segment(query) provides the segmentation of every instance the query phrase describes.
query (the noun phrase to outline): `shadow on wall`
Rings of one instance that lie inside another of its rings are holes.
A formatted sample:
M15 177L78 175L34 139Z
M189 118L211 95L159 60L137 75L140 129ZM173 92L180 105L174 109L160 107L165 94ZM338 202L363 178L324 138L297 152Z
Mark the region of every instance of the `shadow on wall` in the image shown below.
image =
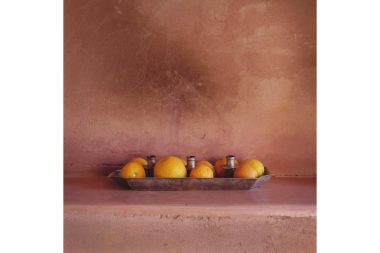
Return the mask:
M64 48L65 106L64 116L65 132L65 172L90 171L104 173L108 171L102 164L119 164L134 156L144 156L151 153L160 156L170 154L183 156L193 154L205 159L213 160L232 152L240 159L254 156L269 162L268 167L284 167L284 174L303 174L309 166L311 173L315 173L315 127L314 102L306 98L315 99L315 82L308 76L315 71L313 40L303 25L309 20L314 7L313 1L200 1L141 1L65 0Z
M222 82L217 82L221 73L215 73L216 68L209 59L205 47L194 36L194 40L189 40L180 32L173 32L172 24L160 24L151 20L157 10L142 7L141 1L78 1L82 3L71 3L74 1L66 1L65 10L65 78L65 103L74 98L87 99L71 93L90 90L99 94L92 95L94 99L100 94L111 99L113 105L108 112L104 112L107 108L91 108L90 114L103 113L112 114L119 118L127 117L132 115L153 120L158 117L165 118L167 124L156 127L168 127L170 132L169 141L166 145L169 149L177 149L181 142L181 126L197 121L199 125L205 119L211 127L220 126L217 131L227 132L230 127L223 117L224 113L234 108L238 94L238 85L226 85ZM147 155L151 147L141 150L130 149L125 152L125 156ZM223 78L237 83L239 79L237 72L227 72L223 73ZM135 133L125 131L122 138L126 142L135 142ZM114 159L108 159L105 154L103 162L107 162ZM71 150L73 143L70 148L65 145L65 150ZM201 136L202 140L206 138L206 133ZM101 172L109 170L100 167ZM210 143L211 148L218 144Z
M207 56L202 51L202 45L197 45L196 36L194 41L190 41L182 37L181 32L172 33L165 24L159 24L153 21L148 17L155 16L154 9L143 11L140 5L143 1L89 1L81 8L86 8L85 16L80 17L79 22L84 25L74 33L70 30L66 32L71 35L66 41L65 54L74 54L74 47L80 53L73 57L66 57L67 65L78 64L78 68L67 68L67 78L82 75L84 69L88 78L93 79L94 88L100 89L104 92L112 94L112 98L118 100L121 106L135 105L137 110L142 109L155 111L159 110L178 114L173 118L178 118L183 114L193 115L199 113L217 117L225 110L232 109L237 95L237 85L229 85L223 88L223 83L215 83L215 74L210 69L210 62L206 62ZM67 10L67 20L71 16L78 18L73 12L80 11L73 8L72 12ZM238 75L230 76L230 79L238 80ZM122 101L129 101L123 105Z

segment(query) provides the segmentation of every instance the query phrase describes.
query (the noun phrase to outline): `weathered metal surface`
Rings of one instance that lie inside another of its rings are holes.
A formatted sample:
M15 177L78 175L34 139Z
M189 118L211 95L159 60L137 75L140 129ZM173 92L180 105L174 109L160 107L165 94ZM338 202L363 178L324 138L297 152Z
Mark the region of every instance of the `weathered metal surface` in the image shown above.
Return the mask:
M156 178L152 177L142 178L130 178L126 179L119 176L119 171L114 171L108 176L117 183L130 189L135 190L165 191L197 190L249 190L258 187L262 185L270 179L269 171L265 169L264 175L256 179L238 178Z

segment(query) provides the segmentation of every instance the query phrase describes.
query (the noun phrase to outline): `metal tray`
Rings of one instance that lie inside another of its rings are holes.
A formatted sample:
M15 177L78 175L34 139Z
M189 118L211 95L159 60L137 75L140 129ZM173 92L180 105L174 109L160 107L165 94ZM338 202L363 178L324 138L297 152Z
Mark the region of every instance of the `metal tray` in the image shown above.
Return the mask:
M271 178L269 171L265 168L264 175L256 179L240 178L156 178L152 177L140 178L121 178L119 175L119 170L112 172L109 176L111 179L120 185L128 188L134 190L159 191L173 191L196 190L249 190L261 186Z

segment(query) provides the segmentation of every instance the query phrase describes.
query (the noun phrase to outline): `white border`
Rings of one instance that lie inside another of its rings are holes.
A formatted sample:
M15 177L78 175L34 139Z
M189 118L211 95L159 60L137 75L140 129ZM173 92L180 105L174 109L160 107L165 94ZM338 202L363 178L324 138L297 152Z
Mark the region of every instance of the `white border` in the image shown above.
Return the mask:
M0 44L0 148L1 173L0 188L1 209L0 214L0 252L63 252L63 5L62 1L22 1L2 1L0 5L0 29L1 33Z
M318 252L380 252L380 242L378 237L380 224L380 213L379 202L380 184L379 180L380 172L379 160L380 156L380 103L380 28L379 1L328 1L317 1L317 91L317 133L318 141L317 146L318 194L317 198L318 232Z
M0 222L0 252L63 252L63 212L62 189L63 163L62 136L63 130L62 47L63 7L61 1L25 1L2 1L0 8L0 59L1 63L0 86L0 156L2 175L0 186L1 207ZM380 127L379 121L380 79L380 41L379 36L380 18L378 1L336 1L318 0L318 83L318 252L379 252L380 246L378 236L380 208L378 204L380 185L379 181Z

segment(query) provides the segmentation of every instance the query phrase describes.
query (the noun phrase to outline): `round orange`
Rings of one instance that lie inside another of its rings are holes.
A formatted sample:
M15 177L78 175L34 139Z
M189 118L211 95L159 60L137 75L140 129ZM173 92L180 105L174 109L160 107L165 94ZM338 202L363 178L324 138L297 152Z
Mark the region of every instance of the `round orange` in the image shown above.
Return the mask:
M258 176L262 176L264 173L265 168L264 167L263 163L258 160L254 159L249 159L244 161L243 160L242 165L245 164L249 164L249 165L257 170Z
M253 167L250 164L246 163L247 164L242 164L240 167L235 170L234 175L235 178L256 178L260 175L258 175L258 171Z
M201 165L197 165L194 169L192 169L190 173L190 177L195 178L213 178L214 176L214 174L212 170L208 165L204 164L199 164Z
M202 164L206 165L212 169L214 176L216 172L215 171L214 167L211 163L206 160L200 160L202 161L198 161L197 164L198 165L202 165Z
M215 170L217 178L218 177L224 177L225 173L224 168L223 159L220 159L216 161L214 167L215 165Z
M154 168L154 177L171 178L182 178L186 177L187 171L182 159L178 157L174 156L168 156L161 158L157 163Z
M134 157L136 158L132 158L129 162L137 162L144 166L147 166L147 160L141 157Z
M146 177L145 171L143 166L140 163L136 162L129 162L122 168L120 172L120 176L123 178L142 178Z

